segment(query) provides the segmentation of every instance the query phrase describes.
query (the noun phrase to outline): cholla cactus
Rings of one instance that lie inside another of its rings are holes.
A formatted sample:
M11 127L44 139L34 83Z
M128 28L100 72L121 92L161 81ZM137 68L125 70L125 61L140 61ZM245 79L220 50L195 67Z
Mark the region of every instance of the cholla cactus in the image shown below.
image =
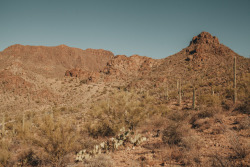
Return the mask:
M121 146L124 145L125 142L130 141L132 144L137 145L138 145L147 140L147 138L145 137L143 137L139 134L135 135L131 137L130 134L131 134L129 129L126 132L125 128L123 128L119 131L124 133L122 133L114 138L115 137L113 137L105 142L100 143L99 145L95 145L93 149L91 150L85 150L85 149L78 152L76 156L76 161L83 161L90 158L102 153L107 153L111 150L113 151L117 149Z

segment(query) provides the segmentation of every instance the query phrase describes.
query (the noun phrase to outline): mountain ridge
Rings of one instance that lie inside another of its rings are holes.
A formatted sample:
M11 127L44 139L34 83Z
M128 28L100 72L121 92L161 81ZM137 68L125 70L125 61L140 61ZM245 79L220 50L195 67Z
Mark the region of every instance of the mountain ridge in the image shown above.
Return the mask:
M229 81L232 64L233 62L233 57L237 56L237 62L240 64L238 72L240 74L250 71L249 69L250 59L240 56L232 50L219 42L219 39L207 32L203 32L193 37L188 46L175 54L162 59L154 59L149 57L137 55L128 56L124 55L114 55L111 51L107 51L102 49L91 49L81 50L83 49L69 47L65 45L53 46L54 47L22 45L18 44L10 46L0 53L0 71L6 76L7 72L2 70L7 70L11 75L22 78L26 78L25 82L35 83L37 79L33 79L38 76L46 80L48 78L56 78L67 77L78 78L86 83L90 83L109 82L107 83L118 82L140 86L147 85L143 83L159 85L173 83L178 78L185 80L198 80L196 75L208 77L217 76L219 83L224 82L225 78ZM221 79L223 75L225 75L224 79ZM22 79L18 79L23 82ZM15 82L9 82L14 84Z

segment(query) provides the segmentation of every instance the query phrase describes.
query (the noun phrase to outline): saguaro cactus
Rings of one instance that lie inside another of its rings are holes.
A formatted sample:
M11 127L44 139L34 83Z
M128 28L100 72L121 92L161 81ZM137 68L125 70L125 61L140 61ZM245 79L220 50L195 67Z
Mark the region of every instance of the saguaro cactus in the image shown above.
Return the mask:
M214 88L212 86L211 91L212 96L214 96Z
M181 93L181 81L179 79L179 81L178 88L179 86L178 91L178 105L181 105L182 96Z
M168 86L167 84L166 91L166 100L170 99L169 98L168 87Z
M2 122L2 133L4 136L5 132L5 115L3 115Z
M236 57L234 57L234 85L233 83L234 91L234 95L233 102L236 103L237 97L237 93L236 80Z
M195 96L195 87L193 87L193 96L192 107L194 110L196 106L195 105L195 99L196 101Z
M22 128L23 133L25 130L25 113L23 113Z

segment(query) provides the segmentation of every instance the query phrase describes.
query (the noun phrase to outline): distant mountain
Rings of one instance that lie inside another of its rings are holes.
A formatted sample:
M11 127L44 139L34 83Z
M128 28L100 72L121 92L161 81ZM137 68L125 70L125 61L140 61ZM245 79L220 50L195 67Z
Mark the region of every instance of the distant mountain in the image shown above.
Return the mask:
M0 52L0 70L4 68L10 68L10 66L14 66L18 64L18 66L28 71L32 71L48 77L54 77L63 76L66 70L72 68L80 68L91 71L99 71L103 69L106 65L108 61L112 59L115 56L112 52L101 49L88 49L84 50L76 48L69 47L65 45L61 45L53 47L39 46L27 46L16 44L18 45L13 45L5 49L4 51Z
M193 37L188 47L184 48L179 52L166 58L162 60L162 62L157 71L158 75L163 75L171 81L174 78L181 78L184 80L193 80L193 84L198 79L211 80L211 82L221 83L233 77L233 62L235 56L237 59L237 71L238 75L250 71L250 59L244 57L239 55L229 48L219 42L218 38L213 36L207 32L202 32L197 36Z
M65 76L79 78L83 83L98 82L115 82L129 85L139 87L157 86L176 83L178 79L191 84L200 84L200 82L206 81L211 85L221 85L228 86L233 76L233 58L237 56L237 72L238 76L250 72L250 59L239 55L229 48L219 42L218 38L213 36L207 32L202 32L197 36L193 37L188 46L177 53L166 58L157 60L147 57L136 55L128 57L124 55L119 55L115 56L112 52L100 49L89 49L83 50L62 45L53 47L13 45L0 52L0 75L2 76L0 80L3 88L9 87L14 89L15 87L24 89L33 85L37 85L37 81L41 82L47 78L59 78Z
M233 77L233 61L234 57L237 57L237 71L238 75L250 72L250 59L240 56L232 50L219 42L218 38L213 36L207 32L201 32L199 35L194 37L190 42L189 46L183 49L179 52L164 59L158 60L142 56L136 55L129 57L122 55L117 55L107 63L107 65L102 72L104 80L112 82L117 81L132 81L131 85L136 85L142 87L146 85L147 81L149 81L148 85L153 85L152 82L156 85L171 84L175 82L179 79L194 84L199 80L210 80L212 84L216 85L225 83Z

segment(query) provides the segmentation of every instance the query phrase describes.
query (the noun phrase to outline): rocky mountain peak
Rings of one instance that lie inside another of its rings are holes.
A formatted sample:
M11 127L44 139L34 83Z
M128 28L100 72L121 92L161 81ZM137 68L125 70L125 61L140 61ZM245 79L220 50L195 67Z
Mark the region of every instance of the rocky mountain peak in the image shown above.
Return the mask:
M212 36L210 33L206 32L201 32L198 36L194 36L192 40L192 42L191 40L189 47L190 45L201 44L220 44L218 38L216 36Z

